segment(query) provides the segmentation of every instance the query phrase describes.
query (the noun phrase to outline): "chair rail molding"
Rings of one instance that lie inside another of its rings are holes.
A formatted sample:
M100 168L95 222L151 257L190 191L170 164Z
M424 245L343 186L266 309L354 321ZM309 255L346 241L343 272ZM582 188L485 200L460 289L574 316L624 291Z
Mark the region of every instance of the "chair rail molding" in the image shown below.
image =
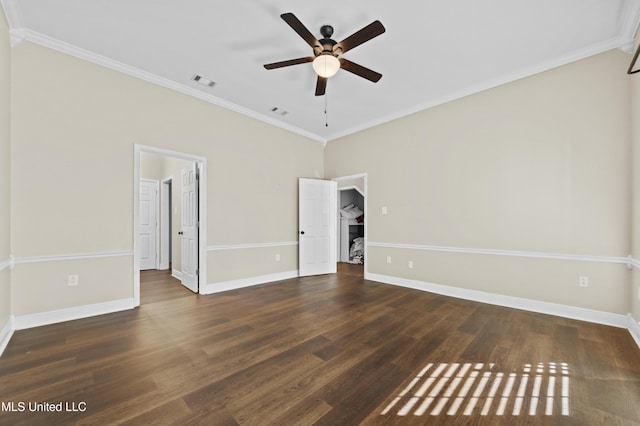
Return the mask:
M472 254L494 255L535 258L548 259L599 262L620 264L636 266L640 268L640 261L634 260L629 256L625 257L619 256L606 256L568 253L558 253L527 251L496 249L472 248L449 246L425 245L394 243L374 242L368 242L369 247L393 248L415 250Z
M22 264L59 261L78 260L103 258L133 256L133 251L117 251L115 252L103 252L85 253L67 254L47 255L37 256L13 257L13 263L17 265Z
M287 246L297 246L299 241L286 241L284 242L253 243L232 244L220 245L212 245L207 247L207 251L235 250L243 249L262 248L278 247Z

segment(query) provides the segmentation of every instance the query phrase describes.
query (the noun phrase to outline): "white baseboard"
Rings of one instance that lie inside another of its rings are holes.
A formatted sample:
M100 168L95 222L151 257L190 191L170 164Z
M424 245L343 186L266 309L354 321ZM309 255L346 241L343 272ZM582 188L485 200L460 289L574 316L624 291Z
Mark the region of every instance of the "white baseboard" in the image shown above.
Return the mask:
M13 321L13 329L18 330L25 329L84 318L111 313L135 308L133 299L123 299L112 301L69 308L26 315L16 316Z
M367 279L388 284L396 285L453 297L485 303L551 315L617 327L629 329L629 321L628 316L589 309L527 299L449 286L418 281L395 277L368 273Z
M631 335L634 339L637 345L640 347L640 325L632 315L633 314L628 314L627 319L628 317L628 323L627 327Z
M292 271L282 272L234 280L223 282L211 283L207 284L200 290L200 294L211 294L248 287L263 284L284 280L292 278L298 277L298 270L294 270Z
M13 335L14 330L13 323L13 317L9 317L2 329L0 331L0 357L8 345L10 340Z
M182 282L182 272L178 270L174 269L172 269L171 272L172 277L176 278L177 279Z

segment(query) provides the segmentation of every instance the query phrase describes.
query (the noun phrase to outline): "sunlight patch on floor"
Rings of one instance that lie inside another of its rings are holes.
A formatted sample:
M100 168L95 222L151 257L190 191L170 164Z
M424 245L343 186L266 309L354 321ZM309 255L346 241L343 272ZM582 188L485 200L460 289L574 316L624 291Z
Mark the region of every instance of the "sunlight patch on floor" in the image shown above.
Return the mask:
M567 363L542 362L535 364L525 364L519 372L504 372L494 371L495 363L428 363L381 413L381 415L414 416L462 415L467 416L478 414L482 416L492 415L503 416L569 415L569 367Z

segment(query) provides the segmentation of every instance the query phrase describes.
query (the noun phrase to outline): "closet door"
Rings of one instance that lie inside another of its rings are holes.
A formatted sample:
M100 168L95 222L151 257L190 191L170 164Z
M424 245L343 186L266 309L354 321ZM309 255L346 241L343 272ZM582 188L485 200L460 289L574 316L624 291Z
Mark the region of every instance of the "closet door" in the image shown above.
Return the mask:
M336 255L336 211L337 183L333 181L300 178L299 183L299 275L303 276L333 273L337 272Z
M197 167L195 162L191 168L182 170L182 230L179 232L182 237L182 269L181 280L183 285L192 291L197 293L199 288L198 285L198 200L197 196L198 192L198 182Z

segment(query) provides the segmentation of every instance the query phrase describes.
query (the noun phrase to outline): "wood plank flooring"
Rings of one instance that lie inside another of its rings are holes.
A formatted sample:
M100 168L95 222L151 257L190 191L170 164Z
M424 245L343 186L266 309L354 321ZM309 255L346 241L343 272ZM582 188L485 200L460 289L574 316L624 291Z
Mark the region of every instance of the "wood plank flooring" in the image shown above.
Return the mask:
M364 280L360 275L348 273L288 280L209 296L194 295L170 279L169 274L143 273L142 306L138 309L16 332L0 360L0 425L94 424L319 425L411 425L416 424L513 425L640 425L640 351L626 330L466 301ZM45 402L64 411L42 411Z

